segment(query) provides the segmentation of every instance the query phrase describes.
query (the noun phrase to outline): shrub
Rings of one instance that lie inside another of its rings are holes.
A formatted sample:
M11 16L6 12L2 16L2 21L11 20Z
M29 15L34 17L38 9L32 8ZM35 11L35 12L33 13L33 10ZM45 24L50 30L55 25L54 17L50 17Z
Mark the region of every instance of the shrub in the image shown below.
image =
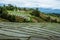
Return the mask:
M39 12L37 7L36 10L33 10L32 13L29 14L33 15L39 17L40 15L40 10Z

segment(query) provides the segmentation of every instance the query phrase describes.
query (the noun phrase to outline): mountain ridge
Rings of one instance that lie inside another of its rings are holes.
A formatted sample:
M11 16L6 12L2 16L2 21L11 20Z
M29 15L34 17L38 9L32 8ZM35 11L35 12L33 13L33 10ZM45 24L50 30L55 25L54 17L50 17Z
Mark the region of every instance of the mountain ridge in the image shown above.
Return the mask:
M40 8L38 9L42 12L49 13L56 13L60 14L60 9L56 9L48 8Z

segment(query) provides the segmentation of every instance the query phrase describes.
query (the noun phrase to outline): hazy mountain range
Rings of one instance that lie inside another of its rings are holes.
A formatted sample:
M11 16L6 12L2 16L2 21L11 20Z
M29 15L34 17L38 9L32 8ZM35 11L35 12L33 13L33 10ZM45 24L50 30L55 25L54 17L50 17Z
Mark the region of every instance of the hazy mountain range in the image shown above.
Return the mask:
M56 13L60 14L60 9L56 9L48 8L39 8L40 11L47 13Z
M0 3L0 6L3 6L4 4L5 3Z

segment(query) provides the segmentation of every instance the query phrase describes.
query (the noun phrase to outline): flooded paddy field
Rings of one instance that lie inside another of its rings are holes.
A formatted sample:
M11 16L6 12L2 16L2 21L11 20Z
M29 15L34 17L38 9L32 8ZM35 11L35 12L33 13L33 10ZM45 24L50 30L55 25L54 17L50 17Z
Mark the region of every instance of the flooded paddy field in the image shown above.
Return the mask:
M1 22L0 25L0 39L13 39L17 38L15 39L28 40L60 40L60 24L54 23L19 23L5 22Z

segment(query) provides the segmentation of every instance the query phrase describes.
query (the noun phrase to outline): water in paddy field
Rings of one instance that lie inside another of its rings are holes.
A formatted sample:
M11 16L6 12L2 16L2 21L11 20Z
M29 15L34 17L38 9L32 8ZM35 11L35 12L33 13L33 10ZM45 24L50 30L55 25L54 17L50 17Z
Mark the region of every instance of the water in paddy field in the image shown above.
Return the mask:
M60 40L60 29L59 31L60 27L60 24L54 23L15 23L9 22L11 23L7 22L4 22L0 23L0 39L3 38L14 38L18 39L16 38L23 40Z

